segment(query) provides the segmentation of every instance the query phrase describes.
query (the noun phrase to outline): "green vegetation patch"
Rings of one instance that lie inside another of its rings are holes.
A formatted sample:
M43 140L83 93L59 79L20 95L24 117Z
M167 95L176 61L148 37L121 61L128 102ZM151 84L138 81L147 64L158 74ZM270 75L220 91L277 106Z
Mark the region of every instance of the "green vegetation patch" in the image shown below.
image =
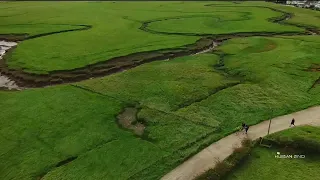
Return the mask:
M111 76L84 81L71 86L61 86L39 89L31 89L20 92L0 92L3 111L0 115L1 123L0 134L1 143L6 145L0 152L2 154L0 163L2 179L33 179L40 176L50 179L66 177L66 179L77 179L81 177L103 178L138 179L157 179L177 165L209 144L230 133L242 122L253 124L265 119L295 111L318 104L320 99L313 89L309 90L319 74L305 69L318 62L316 42L305 42L302 37L297 40L292 39L253 37L234 39L226 42L219 50L225 53L225 57L209 53L149 63ZM141 137L135 136L133 132L120 128L116 122L116 116L128 105L139 105L139 109L137 121L145 125L145 130ZM267 51L260 51L268 44L276 44L275 48ZM64 165L69 158L76 158Z
M93 148L98 144L102 144L116 138L115 134L119 133L119 130L114 122L114 117L121 108L122 105L118 102L82 91L82 90L67 86L32 90L28 90L21 92L0 92L1 100L0 105L2 109L1 116L0 141L4 146L0 149L1 158L0 163L1 171L0 175L1 179L9 179L13 178L20 179L29 179L40 174L54 166L59 162L72 156L76 156Z
M230 133L243 122L254 124L266 119L296 111L319 103L319 95L315 93L313 89L309 90L312 85L319 75L317 72L305 71L311 64L319 62L316 43L291 39L256 37L251 38L240 38L227 41L219 50L227 54L223 57L208 53L187 57L177 58L166 61L148 63L122 73L77 83L78 86L118 99L126 100L140 104L142 109L138 116L146 126L145 138L156 144L163 149L170 149L174 151L154 164L134 175L132 179L156 179L188 157L219 138ZM263 50L268 44L275 45L273 49ZM228 84L229 81L232 85L223 89L218 88ZM176 91L178 86L181 91Z
M154 163L161 157L166 154L156 146L149 142L137 139L129 138L125 138L119 137L119 139L102 145L94 149L79 157L72 162L64 166L55 169L47 174L43 179L66 179L64 180L73 179L83 179L81 178L90 179L130 179L130 176L150 165Z
M265 8L266 7L279 9L285 12L294 14L294 16L286 21L289 23L302 25L305 26L316 27L320 28L320 24L315 22L319 22L319 18L320 12L308 9L288 6L282 5L284 4L270 3L261 1L257 1L251 2L253 1L249 2L241 2L236 5L240 8L245 8L246 6L255 7ZM214 5L217 3L213 3L213 7L219 7L219 5ZM221 5L224 6L226 5Z
M143 32L139 28L144 20L161 17L165 15L177 15L180 13L172 11L171 13L161 12L157 12L157 7L164 3L120 3L120 4L109 2L96 3L80 2L34 2L26 3L22 2L20 6L16 6L3 10L0 17L0 34L12 32L10 33L29 33L33 35L40 33L61 31L77 25L89 25L93 28L83 31L79 31L67 32L45 36L25 41L19 44L12 54L7 63L10 68L18 69L22 68L26 71L41 74L45 74L51 71L58 70L65 70L83 67L87 65L110 59L114 57L122 56L137 52L171 48L193 43L199 38L195 37L165 36ZM13 16L14 13L25 14L22 16ZM149 12L143 10L154 10ZM126 9L130 7L129 11ZM130 17L129 19L124 17Z
M74 86L58 86L40 89L32 89L19 92L0 92L1 100L0 105L3 111L0 115L0 142L5 145L0 151L0 179L33 179L37 178L50 179L62 178L69 179L89 178L96 179L127 179L155 164L179 149L184 148L185 145L205 136L214 130L213 128L193 123L177 116L155 112L147 108L141 109L137 120L146 124L146 131L141 137L135 136L133 132L120 128L116 122L116 116L121 112L123 108L129 106L127 102L103 95ZM157 175L164 172L160 170Z
M0 141L3 146L0 151L0 179L34 179L46 175L47 172L52 171L46 178L53 179L65 177L67 179L73 178L77 179L85 177L90 177L94 179L99 179L103 178L112 179L116 177L124 179L149 165L165 154L161 149L149 142L137 138L130 132L120 129L115 122L115 117L125 105L118 101L74 87L68 86L59 86L52 88L26 90L22 92L0 92L2 112L0 115ZM70 158L75 159L67 164L63 163Z
M212 126L210 126L203 124L198 124L191 121L182 117L180 117L170 113L160 112L162 111L146 108L144 108L139 112L138 117L146 126L145 138L153 142L160 148L166 151L172 151L179 150L179 148L185 148L184 146L191 143L195 140L208 135L216 130L216 128ZM219 125L216 123L216 127Z
M219 57L214 54L201 54L193 56L171 59L167 61L158 62L154 62L137 67L123 73L112 75L107 77L99 78L78 83L81 86L95 91L100 93L120 99L127 99L131 101L138 102L149 107L165 111L169 111L177 109L184 105L206 97L217 88L236 82L238 81L226 77L222 74L216 72L213 66L218 62Z
M48 33L57 32L68 30L72 30L83 29L84 27L76 25L60 24L7 24L1 26L0 34L14 34L25 33L29 35L30 36L39 35ZM20 30L23 29L23 31Z
M231 77L237 76L242 78L245 83L240 84L214 94L203 100L186 107L179 109L176 113L187 118L202 122L209 122L213 120L219 121L222 129L230 131L234 128L238 126L240 122L246 122L250 124L254 124L262 120L268 119L277 115L285 114L295 111L297 107L306 107L312 104L318 104L317 98L320 94L314 93L314 89L310 89L314 81L318 79L319 73L306 71L312 63L319 63L319 59L317 53L317 43L312 43L287 39L273 38L253 37L251 38L240 38L229 40L222 46L218 48L227 54L224 58L224 71L228 73ZM276 44L276 48L268 51L261 51L267 43Z

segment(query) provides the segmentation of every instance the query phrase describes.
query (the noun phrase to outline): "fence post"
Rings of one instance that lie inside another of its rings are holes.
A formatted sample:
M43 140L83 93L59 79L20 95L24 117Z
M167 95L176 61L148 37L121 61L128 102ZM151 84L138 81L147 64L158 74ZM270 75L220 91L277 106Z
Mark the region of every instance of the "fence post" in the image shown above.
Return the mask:
M268 134L266 135L269 135L271 123L271 117L269 121Z

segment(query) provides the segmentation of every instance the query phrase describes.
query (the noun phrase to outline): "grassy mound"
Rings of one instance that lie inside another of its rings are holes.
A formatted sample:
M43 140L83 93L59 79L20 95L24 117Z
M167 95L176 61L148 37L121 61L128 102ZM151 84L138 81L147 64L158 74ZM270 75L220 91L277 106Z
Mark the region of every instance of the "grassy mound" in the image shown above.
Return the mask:
M307 179L305 180L318 178L320 159L318 153L311 153L310 150L314 149L315 145L320 146L320 127L305 126L297 127L275 133L267 137L267 139L275 141L282 146L289 146L297 149L288 151L289 150L277 147L269 149L260 147L254 148L248 159L225 179L235 179L239 180L244 179L248 180L253 179L259 179L263 180L270 179L277 179L281 180L288 179ZM305 155L305 158L282 159L276 158L277 152L284 154L294 154Z
M266 138L278 145L292 147L296 149L300 149L306 152L312 153L316 153L320 152L320 128L311 126L304 126L300 127L289 129L285 131L276 133L271 135Z
M263 180L274 179L284 180L288 179L297 180L301 179L312 180L318 177L320 162L319 156L310 155L306 155L306 159L280 159L274 158L279 149L269 149L258 147L253 149L252 153L249 159L240 167L226 179L235 180L251 180L259 179Z

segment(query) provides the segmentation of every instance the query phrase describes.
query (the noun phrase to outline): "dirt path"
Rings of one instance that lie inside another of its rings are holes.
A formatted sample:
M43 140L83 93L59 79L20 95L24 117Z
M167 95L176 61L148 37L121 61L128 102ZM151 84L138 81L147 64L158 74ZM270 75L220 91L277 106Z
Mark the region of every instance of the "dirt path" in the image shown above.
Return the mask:
M233 147L240 146L241 139L245 138L247 136L243 133L235 133L223 138L216 142L212 144L177 167L169 173L160 179L163 180L191 180L197 175L215 166L215 159L223 160L230 155L233 151ZM277 132L289 128L290 122L293 117L296 119L296 125L304 125L308 124L311 125L320 126L320 106L316 106L307 109L290 114L273 118L271 124L270 133ZM268 130L269 120L267 120L255 125L250 127L248 133L248 137L251 139L257 139L266 135Z

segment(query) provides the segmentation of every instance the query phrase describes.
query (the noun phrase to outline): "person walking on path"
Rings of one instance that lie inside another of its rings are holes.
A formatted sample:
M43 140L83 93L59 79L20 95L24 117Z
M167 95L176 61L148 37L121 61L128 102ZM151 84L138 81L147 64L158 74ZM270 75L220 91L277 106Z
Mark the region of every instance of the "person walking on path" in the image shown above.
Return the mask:
M241 131L243 131L245 128L246 124L244 123L242 123L242 127Z
M291 121L291 123L289 127L294 126L295 126L294 122L295 124L295 120L294 117Z
M248 125L245 125L245 134L247 134L249 127Z
M236 135L239 135L245 128L245 123L242 123L242 125L237 127L236 128Z

